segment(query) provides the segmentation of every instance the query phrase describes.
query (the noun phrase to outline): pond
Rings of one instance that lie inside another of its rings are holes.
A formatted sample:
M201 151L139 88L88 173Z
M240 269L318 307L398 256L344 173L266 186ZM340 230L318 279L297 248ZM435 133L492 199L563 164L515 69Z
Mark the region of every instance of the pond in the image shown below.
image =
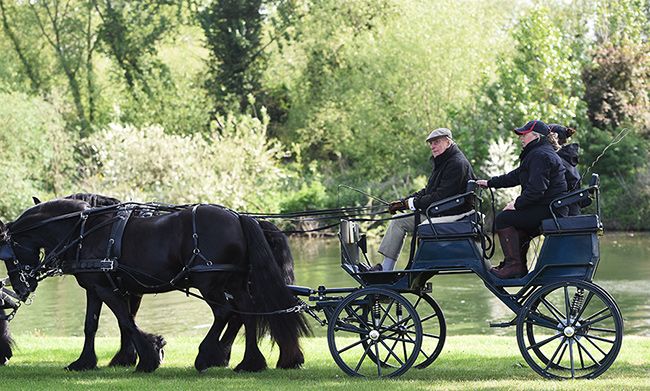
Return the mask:
M601 240L601 262L593 282L603 287L615 298L621 309L625 322L625 335L650 336L650 233L607 233ZM486 289L480 279L473 274L437 276L433 278L433 296L440 304L446 316L449 335L476 334L497 334L514 335L514 328L496 329L488 327L489 322L503 322L512 319L512 313ZM32 305L22 307L11 324L11 330L15 335L26 334L49 336L82 336L85 310L85 295L72 276L49 278L40 284ZM212 323L212 316L207 304L193 298L188 298L179 292L145 296L137 321L143 330L164 335L203 337ZM320 285L331 287L356 286L355 282L341 269L338 241L331 239L315 239L291 238L291 246L295 261L296 284L316 288ZM114 316L104 307L102 312L98 336L117 336L118 330ZM378 261L380 256L376 253L377 243L371 243L368 253ZM326 329L312 322L315 335L325 335ZM406 262L401 260L398 267ZM403 260L408 256L403 252ZM500 259L498 253L494 259Z

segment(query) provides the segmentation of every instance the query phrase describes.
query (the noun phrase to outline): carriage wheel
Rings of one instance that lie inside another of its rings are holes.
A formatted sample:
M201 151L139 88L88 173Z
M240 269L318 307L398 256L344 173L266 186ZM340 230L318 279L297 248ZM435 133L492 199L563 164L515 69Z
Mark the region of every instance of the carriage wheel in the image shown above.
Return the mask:
M337 364L343 371L352 376L377 377L392 377L401 375L409 369L417 359L422 343L422 327L419 316L411 303L398 293L383 288L365 288L351 294L341 301L329 319L328 330L328 343L331 354Z
M412 367L419 369L425 369L434 362L442 351L445 342L446 334L446 325L444 315L440 307L434 299L429 295L425 293L421 294L409 293L403 294L414 307L419 316L423 334L422 343L419 355ZM406 329L411 329L415 326L411 320L406 325ZM374 361L375 357L371 350L368 354ZM387 362L382 365L388 366ZM367 342L362 343L367 344Z
M623 335L623 319L615 302L603 289L592 283L581 281L568 281L553 284L542 288L531 296L520 313L517 324L517 340L522 355L531 368L544 377L558 379L583 378L595 378L608 369L614 361L620 349Z

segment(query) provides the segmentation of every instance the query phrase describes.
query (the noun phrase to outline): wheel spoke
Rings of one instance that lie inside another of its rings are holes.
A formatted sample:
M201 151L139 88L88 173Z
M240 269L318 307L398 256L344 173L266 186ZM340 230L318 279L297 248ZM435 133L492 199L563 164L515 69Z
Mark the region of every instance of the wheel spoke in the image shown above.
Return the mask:
M548 361L546 367L543 369L546 371L554 361L555 359L555 358L562 347L565 338L560 334L557 336L562 336L562 340L558 346L550 360Z
M569 324L570 317L571 313L570 299L569 298L568 286L565 285L564 288L565 303L566 317L566 323L564 323L565 326Z
M404 362L396 355L392 349L388 348L388 345L384 342L385 341L380 339L379 342L388 350L388 354L393 356L398 362L401 365L399 366L403 366L404 364ZM404 358L407 359L407 357Z
M582 353L582 349L580 345L581 344L577 344L577 348L581 364L581 369L585 369L585 366L583 357Z
M577 322L583 314L591 300L595 294L594 292L590 291L585 300L585 301L576 316L572 323L571 327L575 327L575 326Z
M557 331L558 331L558 326L555 324L546 319L542 314L532 314L528 316L530 320L526 320L526 323L536 325Z
M604 342L608 343L613 344L617 341L613 340L611 340L601 337L593 335L591 335L583 333L577 333L576 335L582 336L586 338L593 339Z
M423 333L422 335L425 337L435 338L436 339L440 339L440 336L428 333Z
M434 313L432 314L420 319L422 323L423 323L429 320L438 316L436 313Z
M571 377L572 379L575 378L575 369L574 362L573 345L573 341L571 340L569 340L569 352L571 368Z
M562 343L563 347L562 346L562 350L557 360L557 365L560 366L562 365L560 364L565 353L567 349L567 345L566 341L569 339L565 339Z
M585 319L584 318L584 322L588 322L592 319L598 316L608 310L608 308L606 307L602 309L589 317Z
M390 351L394 350L397 345L400 342L396 340L394 340L393 345L389 350L389 351L386 355L385 360L384 358L383 362L385 365L388 361L389 355L390 355Z
M362 339L351 344L337 351L339 354L344 352L358 345L368 341L371 338L367 337L363 339Z
M370 348L371 348L372 344L368 344L368 345L364 350L364 352L357 364L355 368L355 372L358 372L364 360L368 353Z
M379 357L380 357L379 353L378 344L376 343L374 343L375 349L375 357L378 359L376 360L379 361ZM375 364L377 365L378 377L380 377L382 376L381 369L381 365L380 361Z
M564 322L559 318L563 316L561 312L551 303L546 300L546 298L542 298L541 301L556 319L560 323Z
M366 335L368 332L367 330L348 324L344 324L342 325L335 325L334 328L335 331L341 331L353 333L362 335Z
M597 323L601 321L609 318L613 316L612 312L611 314L610 312L609 314L596 319L582 324L576 329L581 330L587 327Z
M384 311L384 314L377 325L375 326L378 328L382 326L386 318L386 317L390 317L394 322L394 320L390 314L390 310L395 302L396 301L391 299L387 309L383 309L385 308L379 302L379 308Z
M369 330L373 328L371 327L370 326L366 321L360 317L354 309L347 309L350 307L346 307L346 313L348 313L348 315L353 315L358 321L360 325L366 328L366 330ZM357 307L360 308L362 307Z
M601 366L600 362L595 359L586 348L585 346L581 344L579 340L575 339L576 342L594 363L595 365L600 366Z
M596 331L612 333L616 333L617 331L614 329L602 328L594 327L590 327L589 330L592 331Z
M602 350L602 348L597 345L592 341L590 336L585 335L584 338L600 352L603 356L607 356L607 353Z
M558 338L563 337L563 335L561 334L557 334L557 335L550 337L544 340L537 343L526 348L528 350L537 348L547 344L548 343Z

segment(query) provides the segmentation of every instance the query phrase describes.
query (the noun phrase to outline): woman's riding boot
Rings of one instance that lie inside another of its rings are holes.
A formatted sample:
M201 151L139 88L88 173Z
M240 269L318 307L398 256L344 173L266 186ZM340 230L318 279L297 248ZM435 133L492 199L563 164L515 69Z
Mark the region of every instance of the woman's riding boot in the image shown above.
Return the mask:
M501 279L522 278L527 272L526 265L522 262L520 242L518 230L512 226L497 230L504 256L504 260L502 268L492 268L491 271L495 276Z
M528 262L527 255L531 242L533 238L530 234L523 230L519 229L517 231L519 235L519 240L521 251L521 259L525 269L527 274L528 268L527 266Z

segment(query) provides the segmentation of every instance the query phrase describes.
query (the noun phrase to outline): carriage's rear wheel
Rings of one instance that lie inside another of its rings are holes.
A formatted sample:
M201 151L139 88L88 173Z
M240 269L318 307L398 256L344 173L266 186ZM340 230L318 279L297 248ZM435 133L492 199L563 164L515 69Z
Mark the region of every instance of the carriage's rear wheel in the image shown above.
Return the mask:
M544 377L559 379L582 378L595 378L608 369L614 361L620 350L623 334L623 320L616 303L603 289L592 283L581 281L568 281L553 284L542 288L531 296L520 313L517 324L517 338L520 351L531 368Z
M365 288L351 294L341 301L329 319L328 330L328 343L331 354L337 364L343 371L352 376L379 377L392 377L401 375L413 365L419 355L422 342L422 326L416 310L408 300L396 292L380 288Z

